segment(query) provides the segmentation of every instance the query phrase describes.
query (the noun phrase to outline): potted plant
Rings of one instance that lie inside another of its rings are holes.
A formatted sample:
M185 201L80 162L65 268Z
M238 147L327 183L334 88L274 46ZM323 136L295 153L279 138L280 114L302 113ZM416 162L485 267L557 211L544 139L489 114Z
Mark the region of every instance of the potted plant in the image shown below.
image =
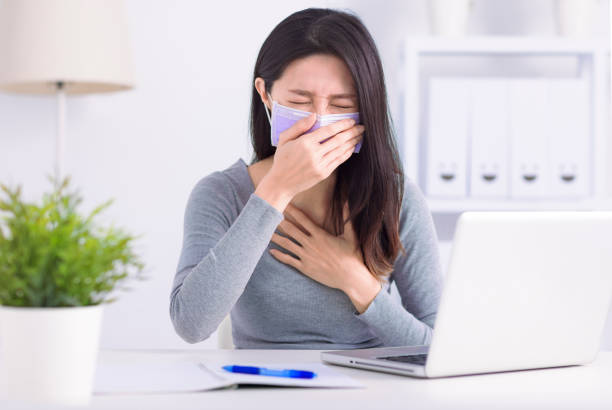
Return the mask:
M60 182L50 177L55 187L51 193L45 193L41 204L29 203L21 199L21 186L12 189L0 183L0 353L0 364L5 392L8 399L79 405L86 405L90 402L97 359L103 304L115 301L112 292L120 289L119 284L131 278L142 280L144 264L133 251L133 242L136 238L112 226L106 229L94 225L93 218L112 203L112 199L98 206L85 218L76 210L82 199L77 192L67 192L70 177Z

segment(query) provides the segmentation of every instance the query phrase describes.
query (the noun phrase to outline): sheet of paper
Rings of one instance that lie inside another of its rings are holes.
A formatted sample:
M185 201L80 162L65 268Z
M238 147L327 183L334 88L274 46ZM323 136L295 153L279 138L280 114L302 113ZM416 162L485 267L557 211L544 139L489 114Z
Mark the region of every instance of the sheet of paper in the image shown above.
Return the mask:
M207 367L211 372L216 374L237 384L277 385L282 386L311 387L350 388L361 388L365 387L362 383L334 369L330 366L322 363L261 363L255 364L233 363L213 363L208 361L201 364ZM318 375L312 379L304 379L269 376L253 375L229 372L221 368L225 365L242 365L264 367L272 369L290 369L307 370L315 372Z
M234 388L239 384L247 384L306 387L351 388L365 387L363 384L322 363L258 363L257 366L278 369L296 369L313 371L318 375L312 379L301 379L233 373L226 371L221 367L230 363L210 362L204 363L179 362L175 363L98 363L96 370L93 389L95 395L116 394L177 393L203 391L229 387Z
M143 393L167 393L200 391L232 386L233 382L228 379L218 376L197 363L184 362L170 363L107 363L99 362L96 370L94 384L94 394Z

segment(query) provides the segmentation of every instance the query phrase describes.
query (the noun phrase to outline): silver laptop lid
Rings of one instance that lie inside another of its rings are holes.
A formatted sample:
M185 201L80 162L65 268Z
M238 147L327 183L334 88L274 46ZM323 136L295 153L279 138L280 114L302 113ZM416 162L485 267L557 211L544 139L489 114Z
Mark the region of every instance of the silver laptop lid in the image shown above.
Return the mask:
M593 360L599 348L603 329L612 296L612 212L466 212L459 217L448 271L438 312L425 373L431 377L449 375L581 364Z

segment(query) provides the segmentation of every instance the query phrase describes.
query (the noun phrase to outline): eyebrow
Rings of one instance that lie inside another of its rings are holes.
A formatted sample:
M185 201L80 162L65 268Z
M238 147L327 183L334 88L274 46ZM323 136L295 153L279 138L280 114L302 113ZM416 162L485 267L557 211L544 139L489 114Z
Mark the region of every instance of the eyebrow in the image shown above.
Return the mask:
M330 98L352 98L356 97L356 95L351 93L343 93L339 94L335 94L330 96ZM292 89L288 91L301 95L306 96L310 96L313 94L312 93L306 90L298 89Z

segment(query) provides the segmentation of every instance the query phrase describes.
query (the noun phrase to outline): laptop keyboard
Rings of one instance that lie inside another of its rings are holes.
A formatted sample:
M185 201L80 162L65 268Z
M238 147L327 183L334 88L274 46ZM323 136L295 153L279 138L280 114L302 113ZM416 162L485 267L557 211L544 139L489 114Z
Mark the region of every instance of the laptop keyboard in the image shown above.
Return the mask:
M427 354L417 354L415 355L407 355L395 356L381 357L377 357L377 359L387 360L399 362L415 364L420 365L425 365L427 358Z

